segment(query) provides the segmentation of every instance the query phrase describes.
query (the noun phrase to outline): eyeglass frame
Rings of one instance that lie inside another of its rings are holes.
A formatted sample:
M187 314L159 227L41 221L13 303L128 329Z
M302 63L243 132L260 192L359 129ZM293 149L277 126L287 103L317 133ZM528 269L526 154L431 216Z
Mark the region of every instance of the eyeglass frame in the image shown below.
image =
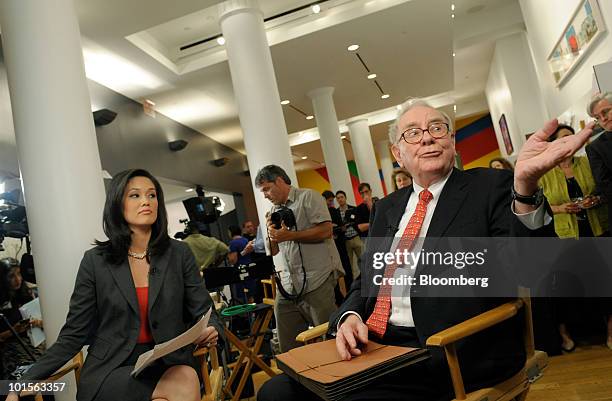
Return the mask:
M448 123L440 121L435 121L428 125L426 129L422 129L418 127L412 127L408 128L401 133L399 140L403 140L405 142L409 144L416 144L420 142L423 138L425 132L428 132L433 138L437 139L441 139L448 135L450 131L450 126ZM421 131L420 137L419 137L418 141L413 142L409 142L405 137L405 135L408 131L413 129L417 129ZM430 127L437 124L446 125L446 130L444 134L440 136L433 135L430 131Z

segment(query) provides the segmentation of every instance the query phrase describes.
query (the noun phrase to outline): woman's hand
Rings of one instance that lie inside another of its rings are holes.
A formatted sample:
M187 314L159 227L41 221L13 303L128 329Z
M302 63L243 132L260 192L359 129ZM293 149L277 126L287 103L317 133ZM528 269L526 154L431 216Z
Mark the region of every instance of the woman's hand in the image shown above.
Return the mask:
M203 331L201 335L194 342L196 345L205 347L209 346L213 346L217 345L218 337L218 333L215 327L211 326L207 326Z
M30 323L32 327L37 327L42 329L43 327L43 321L39 319L32 319L31 318Z
M581 209L579 205L573 202L570 202L555 206L551 206L551 210L552 209L554 214L561 214L565 213L572 214L578 213L582 210Z
M586 209L588 209L596 206L600 204L600 196L589 195L585 197L581 203L582 207Z

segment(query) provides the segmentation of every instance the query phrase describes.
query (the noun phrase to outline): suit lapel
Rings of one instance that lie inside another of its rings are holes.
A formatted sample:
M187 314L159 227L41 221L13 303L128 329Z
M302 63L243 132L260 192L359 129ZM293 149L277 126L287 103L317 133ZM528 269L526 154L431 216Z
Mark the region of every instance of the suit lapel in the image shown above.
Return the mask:
M172 252L171 247L169 245L163 254L151 257L150 265L149 282L148 307L150 313L161 289L168 267L169 260Z
M127 258L118 266L110 266L109 269L120 291L130 306L136 314L139 314L139 310L135 287L128 262Z
M429 238L438 238L443 236L464 202L468 194L467 187L468 182L464 172L454 169L442 191L439 199L437 203L436 208L426 235Z
M401 219L405 212L408 201L413 191L412 185L405 189L402 195L398 199L391 207L386 210L386 219L387 223L386 232L385 236L394 236L398 230Z

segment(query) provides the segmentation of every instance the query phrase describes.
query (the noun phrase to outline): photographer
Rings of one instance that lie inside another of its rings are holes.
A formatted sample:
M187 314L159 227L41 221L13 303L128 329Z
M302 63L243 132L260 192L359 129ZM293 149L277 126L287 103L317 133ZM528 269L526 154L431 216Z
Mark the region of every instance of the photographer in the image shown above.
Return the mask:
M309 325L316 325L326 322L332 312L336 309L334 291L338 275L342 270L338 253L332 238L332 226L330 214L322 197L313 190L296 188L290 185L291 181L283 169L274 165L267 165L260 170L255 179L255 184L274 205L272 212L267 219L268 236L272 255L281 254L287 268L281 278L277 278L278 289L275 307L275 314L281 351L285 352L300 345L294 340L297 334L307 329Z

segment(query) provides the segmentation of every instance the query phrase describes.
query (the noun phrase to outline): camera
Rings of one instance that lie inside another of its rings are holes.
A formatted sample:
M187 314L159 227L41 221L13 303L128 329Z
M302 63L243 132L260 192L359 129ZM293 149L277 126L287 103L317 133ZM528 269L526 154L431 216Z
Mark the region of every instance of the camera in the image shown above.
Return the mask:
M19 198L18 190L13 190L15 191L0 194L0 200L4 200L5 204L0 207L0 250L3 250L2 243L5 237L9 237L18 239L22 239L28 235L28 230L25 207L17 204L18 196Z
M271 222L274 224L274 228L280 229L283 222L287 228L292 228L297 226L295 216L292 210L288 208L283 206L281 207L270 215Z

